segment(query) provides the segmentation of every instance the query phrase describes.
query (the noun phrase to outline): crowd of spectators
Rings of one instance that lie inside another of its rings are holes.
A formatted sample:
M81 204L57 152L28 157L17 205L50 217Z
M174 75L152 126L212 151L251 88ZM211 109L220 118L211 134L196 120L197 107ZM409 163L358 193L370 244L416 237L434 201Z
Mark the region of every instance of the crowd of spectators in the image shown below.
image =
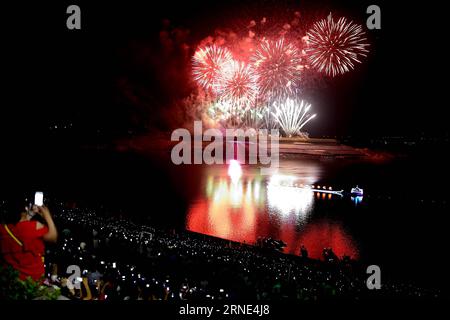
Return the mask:
M347 257L337 257L330 248L324 248L322 260L308 259L307 249L303 245L298 256L285 254L278 250L238 243L181 230L160 229L117 216L105 215L97 210L69 208L62 205L52 211L61 234L57 244L47 248L46 257L47 282L61 288L61 293L70 299L99 300L236 300L240 299L281 300L292 299L310 301L333 298L363 299L373 297L404 297L437 296L436 292L417 288L411 285L394 285L384 282L381 290L368 290L366 283L367 275L363 266Z

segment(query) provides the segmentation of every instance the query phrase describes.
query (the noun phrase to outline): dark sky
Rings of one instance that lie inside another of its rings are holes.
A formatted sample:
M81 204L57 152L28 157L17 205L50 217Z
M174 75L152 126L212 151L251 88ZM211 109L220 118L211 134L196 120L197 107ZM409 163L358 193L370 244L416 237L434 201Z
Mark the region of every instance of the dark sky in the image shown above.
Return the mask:
M111 2L104 1L79 1L7 5L4 11L2 48L6 53L3 83L6 87L1 110L1 140L12 142L20 138L31 139L38 134L44 134L49 126L73 123L79 135L88 137L99 128L112 137L123 135L127 130L168 129L170 115L177 116L169 107L190 92L182 50L176 48L168 55L161 41L160 31L167 30L174 47L185 42L192 46L216 29L237 26L239 22L271 15L282 16L299 10L306 16L315 14L323 18L330 10L364 24L366 16L365 9L370 4L379 4L382 11L382 30L367 31L371 44L371 54L354 72L323 83L319 89L309 93L320 118L309 129L312 135L348 134L373 136L388 135L442 134L448 131L445 102L447 66L445 23L444 11L429 1L420 4L379 1L191 1L127 1ZM70 4L79 4L82 11L82 31L70 31L66 29L66 7Z

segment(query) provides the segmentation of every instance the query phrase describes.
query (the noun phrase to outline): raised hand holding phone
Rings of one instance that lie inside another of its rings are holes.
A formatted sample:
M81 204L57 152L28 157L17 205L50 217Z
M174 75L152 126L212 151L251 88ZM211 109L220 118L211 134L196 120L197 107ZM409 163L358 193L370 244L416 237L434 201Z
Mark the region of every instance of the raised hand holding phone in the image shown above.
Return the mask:
M43 192L39 192L39 191L35 193L35 197L34 202L35 205L40 207L43 206Z

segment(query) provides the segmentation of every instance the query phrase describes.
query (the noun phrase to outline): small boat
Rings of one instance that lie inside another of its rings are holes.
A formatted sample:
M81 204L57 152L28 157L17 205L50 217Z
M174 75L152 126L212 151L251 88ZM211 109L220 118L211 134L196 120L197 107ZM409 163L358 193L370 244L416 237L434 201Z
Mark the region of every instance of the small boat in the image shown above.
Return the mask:
M358 187L357 185L356 187L352 188L350 194L351 192L351 196L363 196L363 189Z

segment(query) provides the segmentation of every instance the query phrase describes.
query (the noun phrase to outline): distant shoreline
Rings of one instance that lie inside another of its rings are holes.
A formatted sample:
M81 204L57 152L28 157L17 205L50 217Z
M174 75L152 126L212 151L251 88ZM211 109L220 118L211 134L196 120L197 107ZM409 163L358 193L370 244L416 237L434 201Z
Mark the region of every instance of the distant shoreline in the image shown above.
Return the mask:
M371 151L367 148L357 148L342 144L338 140L334 139L311 138L307 139L303 138L280 138L279 147L280 156L305 156L315 158L336 158L340 159L347 158L360 159L364 158L378 160L386 158L389 154L388 153ZM169 155L172 148L180 142L176 141L171 141L170 137L154 135L142 135L144 136L135 137L131 139L123 139L116 142L115 146L116 150L122 152L131 151L149 155ZM211 142L202 141L203 148ZM246 148L248 148L248 143L246 143Z

